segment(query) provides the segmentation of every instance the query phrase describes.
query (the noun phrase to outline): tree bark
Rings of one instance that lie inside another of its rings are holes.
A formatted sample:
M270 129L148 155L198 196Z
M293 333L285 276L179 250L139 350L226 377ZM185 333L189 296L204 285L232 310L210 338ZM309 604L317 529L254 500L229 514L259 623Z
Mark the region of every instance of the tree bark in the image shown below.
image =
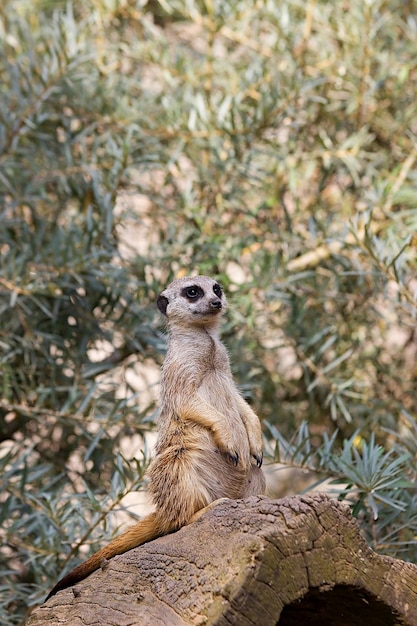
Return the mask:
M305 623L311 626L417 626L417 566L375 553L367 545L348 508L321 493L308 496L298 496L275 500L264 497L253 497L237 501L221 501L192 525L114 558L103 568L75 586L59 593L33 612L26 626L186 626L190 625L231 626L298 626Z

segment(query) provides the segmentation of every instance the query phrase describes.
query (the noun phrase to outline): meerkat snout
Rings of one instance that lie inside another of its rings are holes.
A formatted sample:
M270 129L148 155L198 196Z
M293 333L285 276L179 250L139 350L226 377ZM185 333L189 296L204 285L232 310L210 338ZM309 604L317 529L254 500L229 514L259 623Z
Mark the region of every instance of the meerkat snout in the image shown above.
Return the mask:
M210 306L215 309L222 309L222 304L221 300L217 299L210 301Z

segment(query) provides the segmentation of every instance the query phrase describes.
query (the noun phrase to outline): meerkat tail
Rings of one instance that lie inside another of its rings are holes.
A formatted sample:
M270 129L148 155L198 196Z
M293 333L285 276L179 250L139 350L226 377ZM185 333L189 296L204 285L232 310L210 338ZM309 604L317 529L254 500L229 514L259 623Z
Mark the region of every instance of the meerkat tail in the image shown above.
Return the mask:
M156 513L151 514L130 528L124 533L117 537L106 546L94 554L86 561L78 566L60 580L54 587L48 595L45 602L59 591L69 587L79 582L95 571L100 568L105 560L109 559L119 554L123 554L127 551L169 532L169 530L162 529L159 523L158 517Z

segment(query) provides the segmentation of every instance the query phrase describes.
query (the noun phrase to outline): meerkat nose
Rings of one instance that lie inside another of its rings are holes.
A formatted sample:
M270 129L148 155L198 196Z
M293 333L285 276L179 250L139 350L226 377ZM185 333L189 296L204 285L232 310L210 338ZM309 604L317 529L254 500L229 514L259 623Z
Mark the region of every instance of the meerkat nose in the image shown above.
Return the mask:
M217 299L215 299L210 302L210 306L215 309L220 309L222 308L222 304L221 300Z

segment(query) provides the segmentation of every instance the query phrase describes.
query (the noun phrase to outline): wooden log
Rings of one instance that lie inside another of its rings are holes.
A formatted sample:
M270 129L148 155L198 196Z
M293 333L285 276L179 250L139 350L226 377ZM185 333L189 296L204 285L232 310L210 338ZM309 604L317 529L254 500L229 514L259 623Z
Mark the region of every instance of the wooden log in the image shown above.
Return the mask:
M33 612L26 626L183 626L190 625L231 626L302 626L417 626L417 566L373 552L366 543L357 523L346 506L331 499L324 493L298 496L275 500L264 497L252 497L244 500L220 502L192 525L114 558L103 568L75 586L59 593Z

